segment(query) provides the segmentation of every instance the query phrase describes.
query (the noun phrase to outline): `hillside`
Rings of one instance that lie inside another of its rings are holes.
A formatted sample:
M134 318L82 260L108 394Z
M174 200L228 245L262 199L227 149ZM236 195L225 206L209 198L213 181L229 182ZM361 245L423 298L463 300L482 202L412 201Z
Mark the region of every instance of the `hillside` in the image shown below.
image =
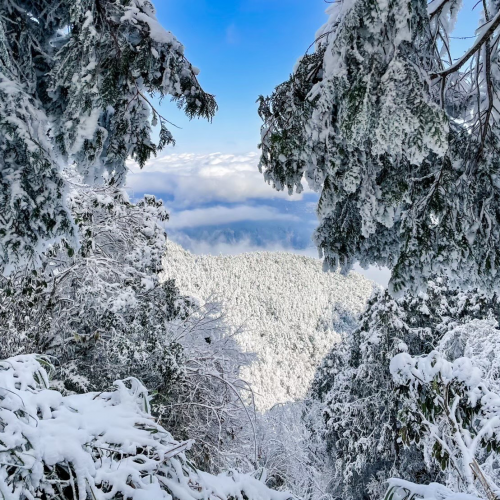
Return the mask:
M221 302L227 321L235 327L242 327L242 332L236 338L245 351L257 353L258 360L245 370L242 377L251 383L256 394L257 407L261 410L266 410L276 404L299 399L305 395L319 363L339 337L338 332L351 326L354 317L363 310L367 299L372 292L373 283L359 274L351 273L346 277L336 273L325 273L319 260L282 252L262 252L228 256L193 255L175 243L169 242L164 260L165 278L174 278L182 293Z

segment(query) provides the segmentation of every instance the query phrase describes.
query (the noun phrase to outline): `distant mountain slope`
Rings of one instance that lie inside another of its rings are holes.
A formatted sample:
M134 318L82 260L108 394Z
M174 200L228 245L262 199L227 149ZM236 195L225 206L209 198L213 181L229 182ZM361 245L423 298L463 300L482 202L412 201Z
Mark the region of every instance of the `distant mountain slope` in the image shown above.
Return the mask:
M373 283L359 274L351 273L346 277L339 274L323 272L321 262L314 259L282 252L273 253L267 252L251 253L234 256L199 256L191 254L175 243L169 242L164 262L165 277L175 279L181 292L205 299L221 301L227 319L231 325L238 326L243 325L243 332L237 338L244 350L258 354L258 360L245 370L242 377L251 383L256 394L257 407L261 410L267 410L275 404L300 399L305 395L321 360L339 338L338 331L342 328L349 328L355 316L361 312L373 289Z

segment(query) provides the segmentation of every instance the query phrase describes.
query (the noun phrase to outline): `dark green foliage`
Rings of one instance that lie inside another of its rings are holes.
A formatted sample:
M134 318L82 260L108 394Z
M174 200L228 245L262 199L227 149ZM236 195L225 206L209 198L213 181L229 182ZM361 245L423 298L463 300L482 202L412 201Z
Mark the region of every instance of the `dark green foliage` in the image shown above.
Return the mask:
M349 271L357 261L364 267L375 264L392 269L391 292L402 295L406 290L421 291L432 276L443 274L448 276L450 286L478 287L491 293L497 288L500 260L500 235L496 228L500 219L498 126L496 114L498 51L498 37L492 33L490 42L479 40L481 49L468 65L453 66L441 44L449 46L450 34L447 30L459 7L455 0L442 1L441 8L429 15L425 0L396 0L382 4L375 0L340 0L329 8L330 19L320 32L314 53L301 59L289 80L277 87L270 97L261 99L260 114L263 121L261 166L266 180L279 190L302 191L303 177L310 187L321 194L318 206L319 226L314 235L314 241L325 257L325 267ZM485 15L493 24L500 21L497 4L485 2ZM476 80L476 72L486 76Z

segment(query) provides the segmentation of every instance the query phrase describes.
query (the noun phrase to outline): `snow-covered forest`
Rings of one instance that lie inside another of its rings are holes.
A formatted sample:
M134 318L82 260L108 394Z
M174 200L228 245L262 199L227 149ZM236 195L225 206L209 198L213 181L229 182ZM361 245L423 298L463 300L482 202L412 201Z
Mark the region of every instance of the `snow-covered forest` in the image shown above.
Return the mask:
M192 255L176 244L169 241L164 259L164 278L174 279L182 293L197 298L202 304L219 303L224 320L235 330L234 339L246 353L255 355L256 359L241 371L242 377L252 384L257 409L267 410L278 404L299 400L306 396L317 368L324 357L339 340L342 333L354 328L358 315L363 311L375 285L358 274L352 273L345 277L337 273L324 273L318 260L283 252L263 253L256 252L233 256Z
M484 0L473 6L480 19L472 37L456 37L456 19L471 12L458 0L337 0L328 6L325 22L283 83L257 101L262 122L259 169L269 190L318 193L316 230L311 234L322 260L280 252L255 252L232 256L193 255L168 239L169 202L151 194L135 197L126 186L130 161L141 167L175 145L175 126L163 112L162 100L172 100L189 119L213 120L219 110L216 97L206 91L181 42L162 24L151 0L0 0L0 496L6 500L295 500L495 500L500 498L500 94L500 2ZM386 289L351 271L356 264L386 268L392 277ZM456 40L470 41L463 55L457 53Z

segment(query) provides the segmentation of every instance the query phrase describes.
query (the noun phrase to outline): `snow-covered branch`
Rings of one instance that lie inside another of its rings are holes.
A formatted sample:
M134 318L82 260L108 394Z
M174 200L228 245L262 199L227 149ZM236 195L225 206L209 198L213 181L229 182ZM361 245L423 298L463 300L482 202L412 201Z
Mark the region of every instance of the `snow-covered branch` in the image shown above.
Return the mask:
M270 490L258 478L234 472L215 476L196 470L184 454L192 447L193 441L178 442L152 418L148 411L150 397L144 386L135 378L115 382L113 391L67 396L50 389L49 364L45 358L27 354L0 362L0 427L2 434L0 449L0 491L3 497L15 500L44 496L56 500L102 500L120 497L132 500L159 499L197 500L201 497L211 500L241 499L256 500L288 500L291 495Z

